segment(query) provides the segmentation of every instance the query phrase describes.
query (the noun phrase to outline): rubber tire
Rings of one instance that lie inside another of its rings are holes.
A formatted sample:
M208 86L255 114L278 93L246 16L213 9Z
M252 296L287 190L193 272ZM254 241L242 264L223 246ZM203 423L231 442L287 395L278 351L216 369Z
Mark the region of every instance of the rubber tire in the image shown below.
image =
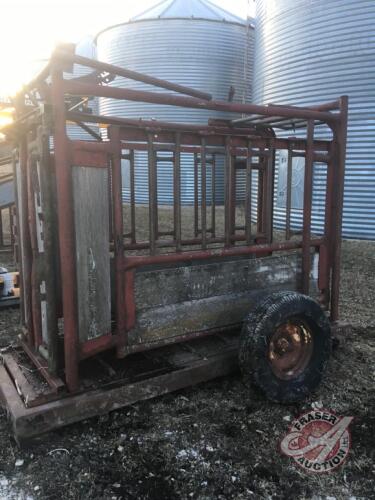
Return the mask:
M278 292L269 295L261 300L257 307L250 313L244 322L240 339L239 352L239 364L246 383L254 385L271 401L281 403L294 403L304 400L319 384L331 353L332 345L330 324L324 312L318 303L308 296L294 292ZM272 335L278 327L292 317L298 317L304 320L310 328L314 343L312 356L305 370L294 379L284 380L277 377L272 370L268 357L269 343Z

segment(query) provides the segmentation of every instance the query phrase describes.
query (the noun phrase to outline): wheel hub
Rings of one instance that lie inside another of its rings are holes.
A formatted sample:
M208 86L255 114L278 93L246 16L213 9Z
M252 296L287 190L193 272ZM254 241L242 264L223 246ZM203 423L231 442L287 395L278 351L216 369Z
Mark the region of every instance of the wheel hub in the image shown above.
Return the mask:
M277 328L270 340L268 357L274 374L279 378L285 380L289 380L295 378L303 372L310 362L313 350L313 338L311 330L304 321L297 319L292 319L284 323Z

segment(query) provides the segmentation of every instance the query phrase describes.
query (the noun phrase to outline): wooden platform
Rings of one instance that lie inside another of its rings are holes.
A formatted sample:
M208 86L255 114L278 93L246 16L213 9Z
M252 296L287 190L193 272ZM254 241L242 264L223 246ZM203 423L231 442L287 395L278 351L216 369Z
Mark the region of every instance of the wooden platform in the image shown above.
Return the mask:
M1 404L7 411L16 440L20 444L49 431L90 417L107 413L142 400L148 399L228 374L237 369L238 331L213 335L209 337L156 349L144 354L134 354L122 360L115 360L113 353L92 359L82 366L82 381L80 392L71 396L64 390L51 392L34 371L28 371L20 360L21 351L16 349L5 354L0 367L0 396Z

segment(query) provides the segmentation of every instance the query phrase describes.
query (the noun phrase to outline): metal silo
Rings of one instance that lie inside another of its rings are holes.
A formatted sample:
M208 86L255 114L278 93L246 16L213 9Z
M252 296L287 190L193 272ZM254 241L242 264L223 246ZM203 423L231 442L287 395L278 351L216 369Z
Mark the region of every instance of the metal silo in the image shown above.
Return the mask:
M234 101L251 100L251 88L254 32L253 25L223 10L207 0L167 0L135 17L128 22L111 27L101 32L97 38L97 52L99 60L141 72L176 83L192 87L212 94L215 99L227 99L231 86L235 88ZM209 117L231 118L227 115L200 110L182 109L170 106L160 106L149 104L100 99L99 105L100 113L105 115L135 118L142 117L174 122L205 123ZM147 158L140 153L136 153L136 171L135 178L136 202L141 203L148 203ZM193 160L185 155L181 162L181 197L183 205L193 203L194 190L193 183ZM172 178L170 164L161 163L158 167L158 203L170 204L172 189ZM114 85L142 90L156 89L142 83L120 78L115 81ZM216 195L219 203L223 197L223 166L217 165ZM124 196L126 200L129 194L126 163L123 169L125 181Z
M375 235L375 26L375 1L368 0L256 0L257 7L256 26L256 40L253 101L257 103L270 103L304 105L329 101L343 94L349 95L349 121L344 206L343 233L345 237L374 239ZM323 208L320 203L320 195L326 186L320 165L315 165L316 195L313 214L315 230L319 231L323 224L322 216ZM279 187L280 193L275 196L275 217L281 221L283 209L281 179ZM295 224L298 224L298 202L294 211Z

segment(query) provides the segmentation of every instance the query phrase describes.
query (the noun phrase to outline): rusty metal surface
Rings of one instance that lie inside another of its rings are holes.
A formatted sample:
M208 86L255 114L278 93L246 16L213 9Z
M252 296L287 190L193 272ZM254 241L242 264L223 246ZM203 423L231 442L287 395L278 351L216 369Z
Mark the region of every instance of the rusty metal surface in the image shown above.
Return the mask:
M297 318L295 318L279 326L272 336L270 340L268 357L272 370L279 379L286 380L291 380L299 376L305 370L309 363L313 353L314 343L311 331L308 325Z

